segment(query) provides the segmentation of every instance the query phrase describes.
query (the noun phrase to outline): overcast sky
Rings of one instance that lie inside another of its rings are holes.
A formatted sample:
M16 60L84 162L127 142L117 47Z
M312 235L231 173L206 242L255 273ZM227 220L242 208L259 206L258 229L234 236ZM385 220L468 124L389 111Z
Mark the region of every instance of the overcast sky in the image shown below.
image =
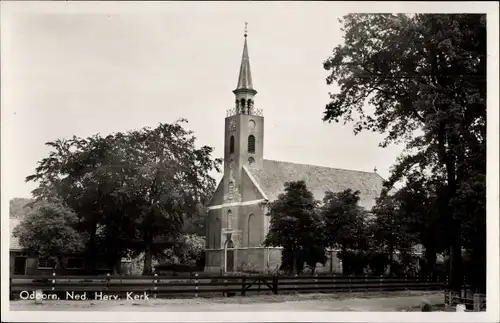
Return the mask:
M3 166L2 181L8 197L29 197L34 185L24 182L25 177L33 173L38 161L47 156L49 151L44 143L59 138L116 132L173 122L181 117L187 118L200 144L214 146L217 158L223 155L223 124L226 110L233 107L234 99L232 91L236 86L243 45L244 22L249 21L248 45L254 86L258 92L254 105L264 111L265 121L264 158L372 172L375 166L383 177L387 177L389 168L401 151L399 147L378 148L382 137L371 133L353 134L351 125L322 123L322 114L329 99L328 91L335 91L335 87L326 85L327 72L321 67L336 45L342 42L341 27L337 20L352 9L335 3L223 3L182 3L144 4L141 10L119 10L110 6L85 10L63 10L2 15L2 144Z

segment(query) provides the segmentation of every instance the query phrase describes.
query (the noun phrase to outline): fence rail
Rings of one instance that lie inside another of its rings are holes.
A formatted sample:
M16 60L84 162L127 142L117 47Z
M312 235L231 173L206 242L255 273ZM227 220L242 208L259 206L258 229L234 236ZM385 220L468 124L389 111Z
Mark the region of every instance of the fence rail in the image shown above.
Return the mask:
M180 296L210 296L223 295L230 296L238 294L243 296L252 294L307 293L358 292L411 290L443 290L446 286L446 279L424 279L413 277L353 276L279 276L265 275L245 276L241 275L233 276L228 275L216 276L197 275L188 277L172 276L54 276L10 276L10 293L11 299L34 299L37 290L41 297L59 297L59 299L70 299L75 293L85 294L88 299L95 299L104 295L126 296L132 293L146 295L150 298Z

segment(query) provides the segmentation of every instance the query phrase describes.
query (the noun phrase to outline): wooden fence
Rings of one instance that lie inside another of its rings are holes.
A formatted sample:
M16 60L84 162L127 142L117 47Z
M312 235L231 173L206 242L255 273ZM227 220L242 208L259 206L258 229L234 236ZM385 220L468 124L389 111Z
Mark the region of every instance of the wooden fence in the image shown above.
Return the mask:
M361 292L414 290L443 290L446 285L446 279L423 279L414 277L342 276L278 276L266 275L244 276L232 276L228 275L220 276L196 275L188 277L170 276L54 276L10 276L10 291L11 299L33 299L37 297L60 299L75 299L73 295L85 295L85 299L102 299L102 296L110 295L117 296L121 299L143 295L149 298L184 297L199 297L265 294L306 293Z
M455 292L447 290L445 290L444 296L444 303L447 308L455 309L458 304L464 305L466 311L472 311L477 312L486 311L486 294L473 292L467 287L469 286L464 286L460 293Z

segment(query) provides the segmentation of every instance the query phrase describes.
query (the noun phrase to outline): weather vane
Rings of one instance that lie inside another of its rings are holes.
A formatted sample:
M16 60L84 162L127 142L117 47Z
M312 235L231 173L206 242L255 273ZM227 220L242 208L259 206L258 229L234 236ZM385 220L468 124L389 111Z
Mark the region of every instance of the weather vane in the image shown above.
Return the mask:
M245 21L245 25L244 36L247 37L248 28L247 30L247 28L248 22Z

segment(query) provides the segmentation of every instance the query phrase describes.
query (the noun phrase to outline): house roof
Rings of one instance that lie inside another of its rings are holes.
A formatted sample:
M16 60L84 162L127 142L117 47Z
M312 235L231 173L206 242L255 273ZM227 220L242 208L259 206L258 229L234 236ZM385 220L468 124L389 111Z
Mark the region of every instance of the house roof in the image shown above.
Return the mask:
M13 232L15 227L19 224L21 220L16 218L11 218L9 219L10 243L10 250L13 251L19 251L23 249L20 244L18 238L13 236Z
M370 211L375 204L375 200L379 195L382 189L383 182L383 178L375 172L367 172L341 169L310 165L293 163L264 159L262 168L248 166L248 170L271 202L276 199L284 190L284 183L292 181L304 180L308 188L314 195L315 199L322 200L326 191L338 192L347 189L360 190L360 198L359 205Z

